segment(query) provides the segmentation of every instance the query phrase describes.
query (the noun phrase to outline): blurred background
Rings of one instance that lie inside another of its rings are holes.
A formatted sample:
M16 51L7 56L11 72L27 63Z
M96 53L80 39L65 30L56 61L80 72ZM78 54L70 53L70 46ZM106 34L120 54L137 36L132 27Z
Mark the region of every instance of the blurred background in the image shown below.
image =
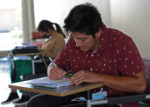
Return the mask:
M150 37L150 29L149 31L150 25L150 1L148 0L93 0L42 0L1 0L0 3L0 52L0 56L7 56L8 52L15 46L18 45L23 42L32 42L32 32L36 31L36 28L40 20L45 19L53 21L58 23L62 26L63 26L63 22L68 13L72 7L78 4L88 2L92 3L97 6L102 16L103 22L109 27L117 28L132 37L135 42L139 48L140 52L144 58L150 58L150 54L149 50L150 42L149 43Z

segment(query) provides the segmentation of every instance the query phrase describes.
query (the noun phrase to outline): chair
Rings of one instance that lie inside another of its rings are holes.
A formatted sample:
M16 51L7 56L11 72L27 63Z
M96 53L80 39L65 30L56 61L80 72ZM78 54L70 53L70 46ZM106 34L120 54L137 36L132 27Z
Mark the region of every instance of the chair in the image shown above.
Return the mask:
M148 59L143 59L143 61L145 65L145 70L146 74L147 84L148 85L146 90L147 91L145 92L150 94L150 60ZM150 105L150 99L148 100L147 100L144 102Z

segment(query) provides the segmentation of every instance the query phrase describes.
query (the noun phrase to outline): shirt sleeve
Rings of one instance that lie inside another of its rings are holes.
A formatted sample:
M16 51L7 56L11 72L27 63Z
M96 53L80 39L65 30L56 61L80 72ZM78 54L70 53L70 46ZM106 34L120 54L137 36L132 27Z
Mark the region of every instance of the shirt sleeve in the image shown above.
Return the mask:
M61 68L66 71L69 70L70 70L70 61L69 57L70 43L72 41L68 40L68 42L63 49L55 59L55 63Z
M118 58L116 58L118 61L119 68L119 72L123 75L128 76L133 76L140 72L145 70L144 64L141 57L139 52L135 44L131 38L130 37L126 37L128 38L125 38L121 41L120 42L119 48L116 49L116 57Z

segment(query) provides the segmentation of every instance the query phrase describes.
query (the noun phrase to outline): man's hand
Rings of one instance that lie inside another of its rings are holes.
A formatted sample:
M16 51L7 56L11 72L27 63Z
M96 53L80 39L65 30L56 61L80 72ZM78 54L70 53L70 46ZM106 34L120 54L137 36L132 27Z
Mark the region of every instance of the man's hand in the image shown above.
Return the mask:
M78 85L84 82L101 82L100 78L100 74L92 72L86 71L87 70L82 70L78 72L73 75L69 80L71 80L73 81L69 84L72 85Z
M52 80L56 80L61 79L65 76L66 72L59 68L53 66L49 69L48 73L48 77Z

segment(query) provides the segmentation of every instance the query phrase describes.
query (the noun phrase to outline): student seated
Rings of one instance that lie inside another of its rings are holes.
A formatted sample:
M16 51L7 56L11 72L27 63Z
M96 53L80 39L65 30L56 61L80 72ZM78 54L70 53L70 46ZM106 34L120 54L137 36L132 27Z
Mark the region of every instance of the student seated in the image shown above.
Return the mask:
M64 37L65 39L65 35L62 30L59 24L51 22L47 20L44 20L40 21L40 22L37 29L40 34L44 38L45 41L40 50L41 55L40 56L36 56L35 59L35 60L38 59L42 59L43 63L44 63L45 60L45 64L50 63L49 57L53 59L58 55L60 51L64 48L65 42ZM37 72L41 72L40 69L41 71L39 64L35 64L36 73ZM45 69L45 72L42 72L46 74L45 75L47 74L46 71ZM42 66L45 67L45 66L46 65Z
M65 39L65 36L61 29L61 28L57 23L53 23L47 20L42 20L39 24L38 28L38 32L40 32L40 33L43 37L47 38L43 45L42 44L41 52L43 57L48 57L55 58L63 48L65 44L64 37Z
M66 31L70 34L70 38L64 49L61 52L55 59L55 63L59 66L55 67L52 63L47 71L49 79L55 80L62 79L65 75L67 70L71 70L75 74L69 79L73 81L69 85L79 85L85 82L92 83L97 83L99 82L104 84L103 90L107 92L108 97L118 96L122 96L127 95L133 93L144 93L147 85L146 84L145 71L144 73L145 68L142 59L138 50L135 44L131 38L125 34L120 31L111 28L107 28L102 21L101 16L99 12L95 6L89 3L81 4L74 7L70 12L66 18L64 22L65 23L64 27ZM52 96L48 95L38 95L34 97L28 102L27 107L66 107L64 106L71 107L86 107L85 103L73 102L71 100L78 96L83 95L83 93L74 94L69 96L61 97ZM139 107L138 101L137 102L129 103L117 105L98 105L92 107ZM97 92L101 89L94 89L92 93Z

